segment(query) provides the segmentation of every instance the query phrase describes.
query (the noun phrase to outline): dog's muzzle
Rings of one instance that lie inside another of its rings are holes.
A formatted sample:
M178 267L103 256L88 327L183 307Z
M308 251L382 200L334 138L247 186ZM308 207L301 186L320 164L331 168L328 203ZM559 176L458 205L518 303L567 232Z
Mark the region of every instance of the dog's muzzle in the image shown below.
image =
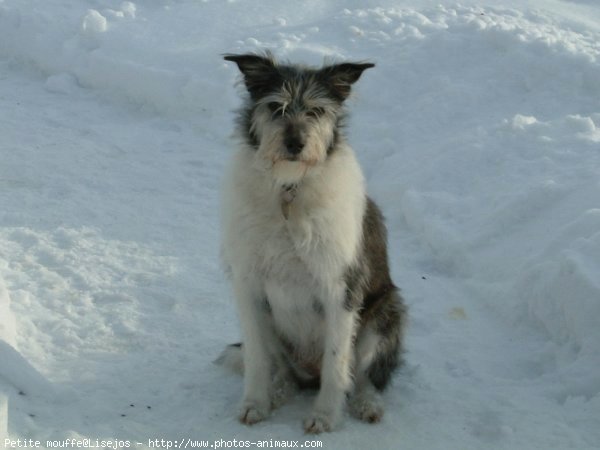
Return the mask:
M305 146L304 131L303 127L298 124L289 123L285 131L284 144L285 149L287 154L291 156L294 160L302 151Z
M295 157L301 153L304 147L304 143L297 137L292 136L286 138L284 143L287 154L292 155L290 156Z

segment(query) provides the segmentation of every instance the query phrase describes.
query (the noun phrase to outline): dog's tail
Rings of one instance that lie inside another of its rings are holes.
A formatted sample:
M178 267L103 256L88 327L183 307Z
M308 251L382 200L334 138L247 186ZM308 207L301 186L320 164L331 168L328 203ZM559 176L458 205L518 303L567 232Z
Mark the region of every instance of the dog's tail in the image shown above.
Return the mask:
M214 362L215 364L220 365L234 372L239 374L243 374L243 347L242 343L229 344Z

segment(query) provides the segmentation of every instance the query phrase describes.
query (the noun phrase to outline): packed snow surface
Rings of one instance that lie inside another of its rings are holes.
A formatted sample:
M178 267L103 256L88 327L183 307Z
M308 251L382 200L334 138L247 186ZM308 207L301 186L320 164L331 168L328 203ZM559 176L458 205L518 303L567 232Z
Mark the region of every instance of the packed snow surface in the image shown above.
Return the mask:
M242 90L235 66L222 60L222 53L270 49L280 58L312 64L349 59L376 62L356 86L347 133L366 174L369 190L386 214L393 276L410 307L406 363L385 395L386 415L379 425L362 424L348 416L335 432L318 436L324 448L489 449L600 449L600 5L590 0L463 2L432 1L276 1L161 0L129 2L106 0L0 0L0 377L0 446L19 439L50 440L82 439L131 441L136 448L149 448L151 439L163 439L180 446L190 440L313 440L302 432L301 424L315 393L303 392L264 422L248 428L235 420L242 380L211 363L224 346L240 338L230 290L219 264L219 188L224 167L232 151L231 128Z

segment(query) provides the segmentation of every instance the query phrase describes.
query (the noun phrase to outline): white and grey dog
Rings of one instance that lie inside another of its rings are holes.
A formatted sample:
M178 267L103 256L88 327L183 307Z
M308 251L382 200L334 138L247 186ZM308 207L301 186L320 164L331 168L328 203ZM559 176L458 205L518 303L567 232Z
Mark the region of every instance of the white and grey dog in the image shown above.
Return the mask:
M316 433L330 430L340 421L347 397L350 411L355 417L368 422L377 422L383 413L380 395L401 359L402 337L406 312L401 298L389 275L385 228L379 208L366 195L363 176L351 148L344 138L341 127L345 117L344 102L364 70L375 66L370 63L343 63L314 68L279 63L268 54L225 55L225 60L235 62L242 73L249 97L240 113L237 132L241 142L225 180L222 217L223 257L231 276L242 330L243 344L229 345L219 359L224 364L244 369L244 392L239 418L243 423L252 424L262 420L297 387L312 386L320 388L312 411L304 423L305 432Z

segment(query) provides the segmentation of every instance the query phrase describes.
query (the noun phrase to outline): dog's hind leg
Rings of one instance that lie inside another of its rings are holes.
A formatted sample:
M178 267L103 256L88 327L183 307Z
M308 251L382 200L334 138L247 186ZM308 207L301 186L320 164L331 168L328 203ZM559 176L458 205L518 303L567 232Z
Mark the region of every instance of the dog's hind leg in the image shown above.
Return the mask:
M365 327L361 331L356 340L354 374L355 377L353 389L349 396L348 401L349 410L352 415L360 420L371 423L379 422L384 412L383 403L379 394L369 377L369 370L376 356L380 346L381 340L375 331L370 327Z
M380 393L376 389L367 377L355 381L356 385L348 400L348 404L350 412L354 417L364 422L373 423L379 422L383 416L384 412L383 404Z
M360 420L371 423L378 422L383 415L384 410L380 393L388 386L393 372L401 364L402 340L406 318L406 311L401 298L397 290L393 289L384 294L363 318L369 322L363 327L357 337L355 349L355 365L354 369L355 379L354 389L349 398L349 406L351 414Z

